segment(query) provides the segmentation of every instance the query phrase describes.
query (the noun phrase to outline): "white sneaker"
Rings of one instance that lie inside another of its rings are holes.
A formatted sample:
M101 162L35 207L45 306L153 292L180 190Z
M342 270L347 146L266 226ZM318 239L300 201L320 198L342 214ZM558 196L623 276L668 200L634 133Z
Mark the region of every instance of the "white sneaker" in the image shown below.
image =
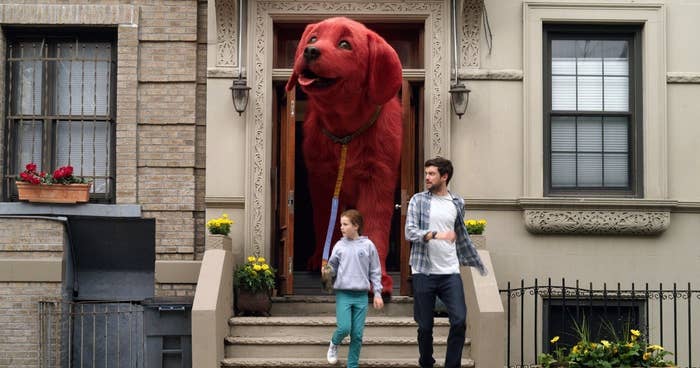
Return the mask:
M333 344L331 340L328 350L327 355L327 359L328 363L333 364L337 363L338 349L338 345Z

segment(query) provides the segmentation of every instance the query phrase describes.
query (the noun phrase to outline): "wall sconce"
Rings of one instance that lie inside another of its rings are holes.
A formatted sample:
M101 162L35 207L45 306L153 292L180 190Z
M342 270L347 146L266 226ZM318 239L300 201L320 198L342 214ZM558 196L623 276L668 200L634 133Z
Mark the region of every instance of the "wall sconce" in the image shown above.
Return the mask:
M249 90L252 88L247 86L245 77L243 79L242 64L242 51L243 25L244 18L243 15L245 7L243 1L244 0L238 0L237 4L238 22L237 47L237 56L238 78L233 80L232 86L230 87L232 95L233 104L236 111L238 112L239 116L245 111L249 97Z
M240 77L234 80L232 86L230 87L232 95L233 104L235 109L239 114L239 116L245 111L248 101L249 95L249 91L252 87L247 87L246 80Z
M451 100L454 111L460 120L466 112L469 100L470 89L469 89L462 83L457 79L455 83L451 85L449 92L451 96Z

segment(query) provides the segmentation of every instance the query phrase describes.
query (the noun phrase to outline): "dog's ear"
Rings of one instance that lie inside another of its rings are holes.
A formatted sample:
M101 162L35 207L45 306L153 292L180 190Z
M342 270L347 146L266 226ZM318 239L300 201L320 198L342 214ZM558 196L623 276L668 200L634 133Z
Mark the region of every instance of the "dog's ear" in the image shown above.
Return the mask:
M368 34L369 61L368 66L368 96L373 103L379 105L383 104L396 95L402 83L402 66L396 51L382 38L371 30Z
M295 53L293 71L286 85L286 90L288 91L292 90L296 86L298 78L298 72L296 69L296 62L302 53L306 45L306 40L317 24L313 23L307 25L299 41L299 43Z

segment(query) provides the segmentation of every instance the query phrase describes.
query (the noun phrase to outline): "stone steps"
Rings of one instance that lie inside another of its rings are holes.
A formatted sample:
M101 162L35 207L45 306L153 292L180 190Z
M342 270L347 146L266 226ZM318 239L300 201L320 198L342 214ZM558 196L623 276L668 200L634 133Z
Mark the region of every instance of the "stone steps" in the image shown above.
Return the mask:
M296 358L278 359L272 359L264 358L258 359L236 358L227 358L222 361L222 367L249 368L263 368L267 367L288 368L332 368L345 367L346 360L340 357L336 364L329 364L325 358L311 359L300 359ZM414 359L368 359L361 357L359 363L362 368L419 368L419 363ZM474 361L470 359L463 359L460 367L467 368L474 368ZM445 364L441 361L435 364L435 368L443 368Z
M296 296L273 297L271 316L301 316L305 315L326 316L335 316L335 295L315 296ZM386 303L382 310L376 310L370 306L368 310L368 316L398 316L413 317L413 298L406 296L393 296L390 302Z
M296 316L289 316L285 317L232 317L229 322L231 337L287 337L290 328L299 329L303 328L307 337L320 337L329 338L336 326L336 318L329 316L321 316L312 318ZM366 318L364 337L389 336L416 338L417 326L412 317L389 317L371 316ZM445 318L435 318L434 332L435 336L447 336L449 329L449 321Z

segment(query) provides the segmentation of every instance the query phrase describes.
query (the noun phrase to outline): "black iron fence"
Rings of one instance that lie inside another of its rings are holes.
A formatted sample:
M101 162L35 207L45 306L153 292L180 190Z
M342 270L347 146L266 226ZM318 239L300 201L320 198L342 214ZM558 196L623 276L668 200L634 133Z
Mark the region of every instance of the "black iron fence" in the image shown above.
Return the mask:
M101 303L49 302L39 302L39 330L40 338L39 349L40 367L102 367L135 368L144 367L144 307L133 303Z
M631 329L640 330L649 343L661 345L674 354L671 358L678 367L693 368L698 367L698 357L700 346L697 341L700 328L700 290L693 290L691 283L683 284L632 284L623 287L621 283L609 284L594 287L593 283L582 284L579 280L567 283L565 279L555 282L549 279L544 283L535 278L533 283L526 286L524 279L517 286L507 282L507 288L500 290L506 310L507 322L506 367L526 367L536 364L538 353L549 352L550 340L555 336L560 336L559 344L572 347L578 339L577 327L586 326L593 341L613 332L623 337Z

